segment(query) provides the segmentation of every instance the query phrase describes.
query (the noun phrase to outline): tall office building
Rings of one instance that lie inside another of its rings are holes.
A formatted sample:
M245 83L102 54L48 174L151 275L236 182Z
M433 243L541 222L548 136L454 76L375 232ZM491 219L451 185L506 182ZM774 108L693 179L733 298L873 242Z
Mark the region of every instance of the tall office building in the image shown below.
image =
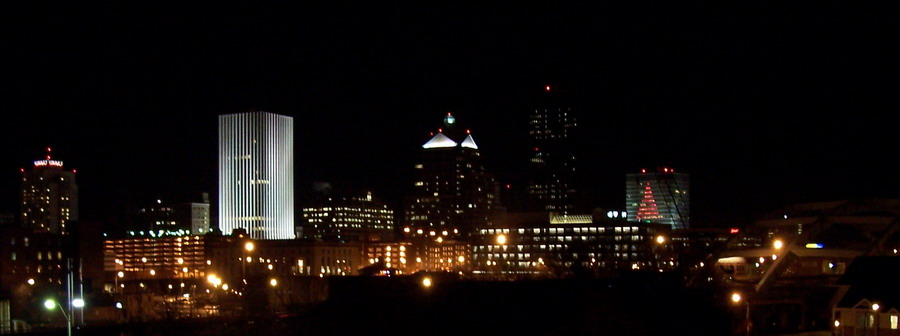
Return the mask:
M44 232L62 234L67 234L71 231L68 226L70 222L78 219L78 189L75 178L75 170L69 171L63 169L63 161L51 160L51 148L47 147L46 159L34 161L34 167L30 170L21 169L22 175L22 186L21 221L23 225L37 232Z
M451 237L466 237L477 227L491 226L496 213L503 210L499 204L497 183L482 164L480 151L473 138L470 131L457 126L455 117L448 113L442 125L422 147L421 162L415 165L415 176L414 189L405 211L404 232L413 235L425 235Z
M576 205L576 155L573 144L577 121L570 102L564 94L550 85L546 85L529 119L529 136L533 150L533 154L529 166L529 181L526 208L530 211L543 211L564 214L574 212Z
M373 197L372 192L368 191L359 193L338 193L325 195L311 205L303 208L303 219L300 226L299 238L327 241L374 241L391 240L394 235L394 211L384 204Z
M685 173L676 173L673 168L664 167L655 172L642 169L641 173L632 173L626 174L626 209L628 221L650 222L670 225L674 229L684 229L689 228L690 221L689 208L689 176Z
M254 239L294 239L293 132L293 118L266 112L248 112L219 116L219 221L221 231L225 234L231 234L232 230L242 228Z

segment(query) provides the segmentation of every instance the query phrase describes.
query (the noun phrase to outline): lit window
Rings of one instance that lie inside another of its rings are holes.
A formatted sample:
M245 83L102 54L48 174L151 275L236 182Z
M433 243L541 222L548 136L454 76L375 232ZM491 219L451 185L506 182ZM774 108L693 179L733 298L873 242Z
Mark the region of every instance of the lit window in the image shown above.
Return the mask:
M891 315L890 318L890 328L893 330L897 330L898 328L898 324L900 324L900 318L898 318L898 315Z

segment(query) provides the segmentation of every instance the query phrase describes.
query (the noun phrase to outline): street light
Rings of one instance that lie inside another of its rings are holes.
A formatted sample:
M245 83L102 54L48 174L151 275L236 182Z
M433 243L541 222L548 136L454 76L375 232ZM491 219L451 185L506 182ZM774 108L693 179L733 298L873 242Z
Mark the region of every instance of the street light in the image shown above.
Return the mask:
M507 242L507 237L503 234L501 234L496 237L496 243L499 245L505 245Z
M55 307L59 307L66 320L67 328L67 335L70 336L72 335L72 322L68 314L67 315L64 308L56 301L51 299L47 299L44 303L45 308L52 311ZM83 307L84 303L82 299L77 299L72 302L74 306L79 307ZM80 306L77 305L80 304Z
M666 240L664 236L660 235L656 237L656 240L657 244L663 244L665 241Z
M776 250L779 250L784 247L783 246L784 244L782 240L779 239L774 241L773 246Z
M733 304L737 305L741 305L745 307L744 314L744 320L745 328L744 328L746 335L750 335L751 331L751 327L752 325L750 317L750 305L749 300L743 298L741 294L737 292L731 294L730 300Z

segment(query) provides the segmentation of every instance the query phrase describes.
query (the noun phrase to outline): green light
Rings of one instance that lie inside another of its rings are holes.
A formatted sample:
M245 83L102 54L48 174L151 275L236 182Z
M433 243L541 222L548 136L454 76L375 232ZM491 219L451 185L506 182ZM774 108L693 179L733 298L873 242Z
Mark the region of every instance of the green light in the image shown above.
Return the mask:
M46 307L49 311L50 310L54 309L56 305L55 301L49 299L44 302L45 309Z

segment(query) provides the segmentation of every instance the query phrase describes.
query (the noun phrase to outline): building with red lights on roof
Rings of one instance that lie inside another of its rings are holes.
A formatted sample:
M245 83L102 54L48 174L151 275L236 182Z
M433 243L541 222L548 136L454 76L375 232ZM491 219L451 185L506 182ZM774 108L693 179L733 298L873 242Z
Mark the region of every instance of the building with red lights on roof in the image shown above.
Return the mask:
M428 141L422 145L421 162L415 165L415 175L414 188L405 210L404 232L412 236L428 237L441 236L445 239L456 237L466 237L477 227L491 226L496 213L502 210L498 197L498 186L493 176L487 172L482 164L481 155L470 131L458 127L454 116L449 113L444 119L443 126L433 133Z
M555 212L562 214L573 213L576 209L576 195L578 191L576 177L576 155L574 151L577 146L573 143L577 122L572 106L562 91L550 85L546 85L534 109L529 116L529 138L533 153L528 165L529 183L527 193L526 211Z
M31 170L22 169L21 210L21 222L24 226L32 229L36 232L67 234L71 231L66 227L70 222L78 220L78 189L75 177L75 170L68 171L63 168L63 161L51 160L51 148L47 147L46 159L34 161L34 166Z
M649 223L657 223L669 225L674 229L684 229L690 227L689 201L689 176L685 173L676 173L674 168L663 167L654 172L643 168L640 173L626 174L626 211L628 215L628 220Z

